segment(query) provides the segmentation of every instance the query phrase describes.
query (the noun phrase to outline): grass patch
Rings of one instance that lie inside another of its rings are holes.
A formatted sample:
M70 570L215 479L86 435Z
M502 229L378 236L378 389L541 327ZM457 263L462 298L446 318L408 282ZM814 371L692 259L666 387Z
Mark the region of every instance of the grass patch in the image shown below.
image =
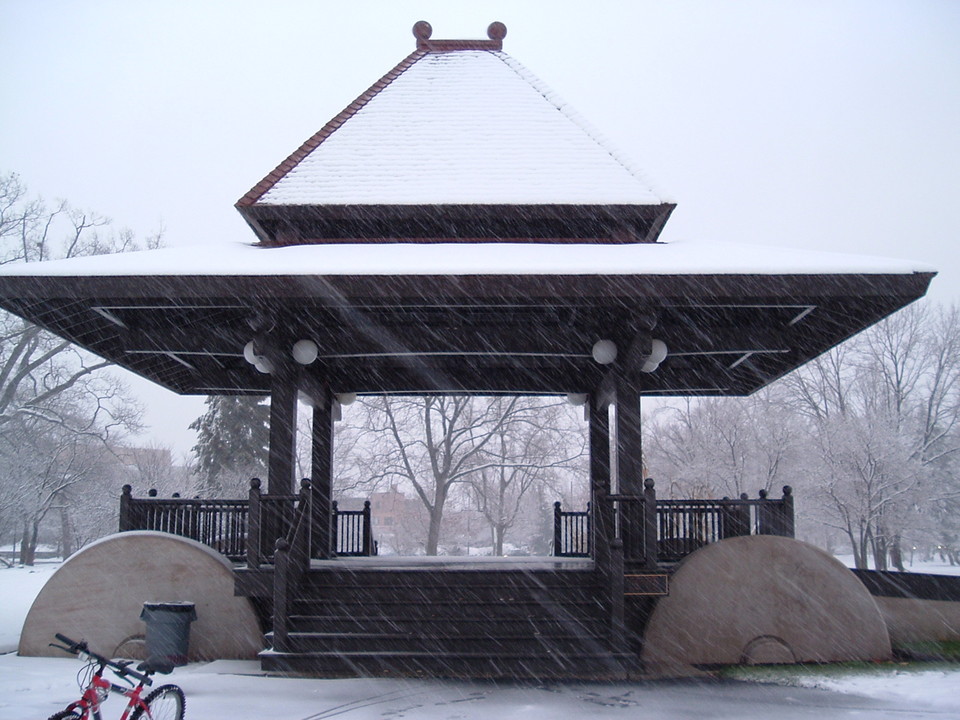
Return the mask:
M956 660L946 659L935 661L848 662L811 664L754 666L731 666L715 669L715 673L718 678L748 682L770 683L784 685L801 685L806 680L812 680L820 678L831 679L839 679L856 676L886 676L894 674L927 672L933 670L957 670ZM955 647L959 643L952 643Z
M960 662L960 641L929 641L925 642L902 643L895 647L894 651L897 656L906 660L922 660L956 662Z

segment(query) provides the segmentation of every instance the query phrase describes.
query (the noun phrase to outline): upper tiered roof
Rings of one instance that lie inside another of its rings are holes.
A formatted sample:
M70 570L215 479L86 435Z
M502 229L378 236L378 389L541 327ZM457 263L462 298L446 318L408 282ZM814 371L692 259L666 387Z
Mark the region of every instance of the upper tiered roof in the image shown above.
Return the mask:
M285 243L331 240L421 240L430 239L654 241L672 208L633 167L546 86L500 48L506 30L500 22L490 25L487 41L431 41L430 25L422 21L414 27L418 48L292 154L239 201L238 208L264 243Z
M286 160L237 204L261 240L258 244L185 247L137 253L0 267L0 306L180 394L266 394L295 378L301 387L346 392L600 393L614 381L628 381L640 395L738 395L752 392L924 294L934 272L916 263L703 242L654 242L673 205L664 201L563 104L500 50L505 29L495 22L486 41L434 41L425 22L417 26L418 49ZM245 358L245 348L253 341L285 371L271 376ZM312 364L291 370L291 348L302 339L315 343L319 354ZM619 351L602 361L594 351L599 340ZM651 365L655 342L666 357Z

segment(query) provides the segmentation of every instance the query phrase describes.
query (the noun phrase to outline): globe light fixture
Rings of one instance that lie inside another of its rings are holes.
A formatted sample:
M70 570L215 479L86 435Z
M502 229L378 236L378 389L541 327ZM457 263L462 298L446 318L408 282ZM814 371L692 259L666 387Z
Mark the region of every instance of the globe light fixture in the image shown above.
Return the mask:
M255 351L254 341L250 340L245 346L243 350L243 354L246 361L250 364L255 364L257 360L258 356Z
M661 340L657 339L653 339L651 343L651 352L641 367L641 371L647 373L651 373L655 371L666 357L668 353L667 345Z
M335 396L340 405L345 406L351 405L355 401L357 397L357 393L342 393Z
M605 365L611 364L616 360L618 352L617 346L612 340L606 339L601 339L594 344L592 350L592 357L598 364Z
M567 393L567 402L571 405L577 407L582 406L586 404L588 398L587 394L581 393Z
M301 339L294 344L292 348L292 355L295 361L302 365L308 365L315 361L318 356L319 349L316 343L308 339Z

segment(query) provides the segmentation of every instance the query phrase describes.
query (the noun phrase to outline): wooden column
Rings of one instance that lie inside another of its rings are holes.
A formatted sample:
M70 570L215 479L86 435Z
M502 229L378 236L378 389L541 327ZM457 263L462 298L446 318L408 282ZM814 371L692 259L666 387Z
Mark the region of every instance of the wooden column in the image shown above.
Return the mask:
M618 372L613 378L611 389L615 409L614 447L616 472L615 483L618 495L644 497L639 389L626 377ZM644 562L647 554L646 541L646 522L643 502L620 502L619 521L619 536L623 541L625 563Z
M615 535L613 507L607 498L611 491L611 467L608 405L600 394L594 394L590 400L588 409L591 492L591 506L593 510L593 544L595 559L598 568L605 573L609 573L610 553L609 544Z
M616 463L617 471L616 485L618 493L628 495L641 495L643 491L642 446L639 388L627 378L620 374L613 384L616 412L616 426L615 430L617 459Z
M296 421L297 407L297 372L290 362L276 362L274 372L272 376L269 437L269 452L267 493L272 495L281 494L296 494L295 462Z
M320 559L328 559L334 556L335 549L332 545L332 505L334 430L334 422L340 418L339 404L328 390L322 398L314 398L312 433L312 557Z

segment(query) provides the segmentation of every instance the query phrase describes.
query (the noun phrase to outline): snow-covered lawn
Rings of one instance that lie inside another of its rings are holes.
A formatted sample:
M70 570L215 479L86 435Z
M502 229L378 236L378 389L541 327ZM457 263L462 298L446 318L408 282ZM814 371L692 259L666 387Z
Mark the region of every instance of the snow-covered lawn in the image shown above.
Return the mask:
M857 670L794 671L784 668L768 673L744 674L748 680L763 678L762 682L737 680L672 682L527 684L425 680L301 679L263 676L256 661L221 661L178 668L167 680L179 684L187 693L187 720L320 720L324 718L448 720L535 718L539 720L597 718L722 718L750 720L815 718L821 720L850 717L878 719L933 718L960 720L960 665L883 665ZM77 695L76 676L81 664L73 658L22 658L9 651L0 656L0 720L48 717ZM0 652L14 649L22 623L31 602L57 564L25 568L0 569ZM105 717L119 716L121 702L114 697ZM946 568L924 567L929 572L944 572Z
M0 653L16 651L19 641L21 628L34 599L48 579L60 565L60 561L52 562L39 561L34 567L18 567L8 568L0 565Z

